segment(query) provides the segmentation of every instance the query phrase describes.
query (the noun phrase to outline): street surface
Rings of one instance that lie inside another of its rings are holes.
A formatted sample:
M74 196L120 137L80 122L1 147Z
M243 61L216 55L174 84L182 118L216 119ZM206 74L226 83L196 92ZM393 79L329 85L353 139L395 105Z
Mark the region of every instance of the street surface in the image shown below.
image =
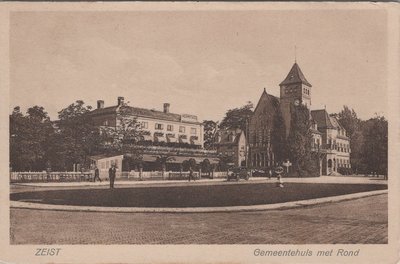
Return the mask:
M11 209L11 222L10 227L11 237L10 244L323 244L344 243L377 244L388 243L388 219L387 194L353 200L295 209L270 211L218 213L176 213L172 214L156 213L114 213L53 211L22 209Z

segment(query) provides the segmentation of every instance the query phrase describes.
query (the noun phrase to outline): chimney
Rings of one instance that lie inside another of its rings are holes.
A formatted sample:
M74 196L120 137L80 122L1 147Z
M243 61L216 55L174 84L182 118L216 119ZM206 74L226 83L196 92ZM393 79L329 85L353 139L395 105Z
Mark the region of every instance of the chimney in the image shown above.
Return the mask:
M169 103L164 103L163 107L164 105L164 113L169 113L169 109L170 105Z
M105 108L104 107L104 101L102 100L97 100L97 109Z
M122 105L124 102L124 97L120 97L122 96L118 97L118 106Z

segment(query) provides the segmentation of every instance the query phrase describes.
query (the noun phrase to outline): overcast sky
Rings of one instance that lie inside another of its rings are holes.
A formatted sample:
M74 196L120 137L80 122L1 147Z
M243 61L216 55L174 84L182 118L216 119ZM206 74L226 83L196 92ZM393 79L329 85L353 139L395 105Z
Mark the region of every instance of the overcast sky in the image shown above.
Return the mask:
M387 114L386 50L387 46L386 17L384 10L316 11L232 11L126 12L49 12L13 13L11 17L10 46L11 109L18 104L24 110L33 105L43 106L53 119L57 118L57 112L79 98L94 107L97 99L104 99L106 106L116 105L117 96L123 96L132 106L161 109L164 102L171 103L171 112L195 114L201 119L221 120L227 109L242 106L249 100L256 104L264 88L271 94L279 96L279 84L286 76L294 62L294 46L297 45L297 61L307 79L312 85L312 109L326 108L331 113L338 112L345 104L354 109L362 119L373 117L374 113Z

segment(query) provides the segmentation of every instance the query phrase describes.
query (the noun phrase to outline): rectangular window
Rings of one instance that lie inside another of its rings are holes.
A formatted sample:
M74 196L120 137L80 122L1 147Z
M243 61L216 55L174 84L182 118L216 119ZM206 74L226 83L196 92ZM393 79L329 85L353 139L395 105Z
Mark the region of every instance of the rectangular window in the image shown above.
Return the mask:
M167 125L167 131L173 131L173 125Z
M156 123L155 125L155 129L158 130L163 130L163 124Z
M181 133L185 133L185 127L184 126L180 126L179 129L180 134Z
M141 122L141 128L146 129L148 128L148 122Z
M191 134L196 134L196 128L191 128Z

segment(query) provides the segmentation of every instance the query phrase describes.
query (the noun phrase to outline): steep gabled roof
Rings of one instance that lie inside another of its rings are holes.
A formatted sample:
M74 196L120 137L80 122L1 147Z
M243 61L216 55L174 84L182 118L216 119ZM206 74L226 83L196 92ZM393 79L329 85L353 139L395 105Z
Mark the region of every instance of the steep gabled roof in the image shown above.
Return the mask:
M335 127L332 123L330 116L328 114L325 109L320 109L322 110L313 110L311 111L311 115L313 119L317 124L318 128L323 128L334 129Z
M342 128L338 121L335 117L330 115L329 118L330 116L330 120L332 124L335 128L342 129Z
M306 85L310 87L312 87L312 86L306 79L300 68L296 62L295 62L284 81L281 82L279 86L284 85L297 83L301 83Z
M218 145L237 145L239 141L240 137L244 132L240 129L221 129L217 132L219 136L220 141L215 143ZM234 139L232 140L229 139Z
M264 90L257 104L257 105L254 110L253 113L256 113L257 110L260 106L261 102L262 102L264 97L267 97L267 100L268 98L270 102L272 102L274 107L279 107L279 98L267 93L265 87Z

